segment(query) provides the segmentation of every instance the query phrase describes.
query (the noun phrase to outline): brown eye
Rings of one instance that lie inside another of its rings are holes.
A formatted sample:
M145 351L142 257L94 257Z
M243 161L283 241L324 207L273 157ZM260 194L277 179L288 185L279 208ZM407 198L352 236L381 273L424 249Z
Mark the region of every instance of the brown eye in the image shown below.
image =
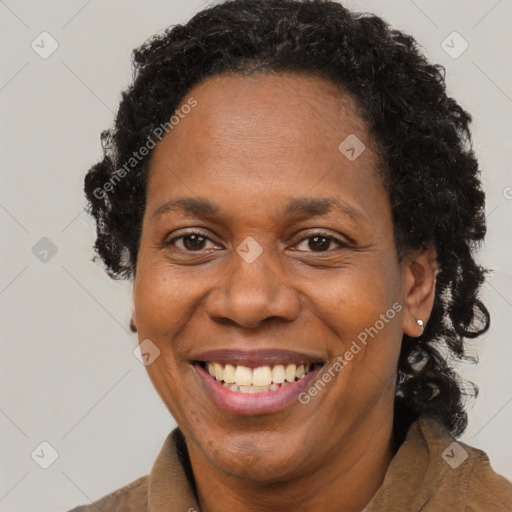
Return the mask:
M196 252L205 249L205 246L210 239L199 232L191 232L173 238L167 242L165 242L165 247L173 246L180 250L190 252Z
M309 250L304 252L328 252L330 247L332 243L336 244L342 248L348 248L349 244L329 234L325 233L315 233L310 236L304 238L299 242L299 246L307 241L307 246Z
M321 251L326 250L329 248L331 241L329 238L321 236L317 236L313 237L310 237L309 240L310 240L308 246L314 251Z
M183 244L187 250L199 250L203 248L206 239L200 235L194 234L190 235L188 235L183 237Z

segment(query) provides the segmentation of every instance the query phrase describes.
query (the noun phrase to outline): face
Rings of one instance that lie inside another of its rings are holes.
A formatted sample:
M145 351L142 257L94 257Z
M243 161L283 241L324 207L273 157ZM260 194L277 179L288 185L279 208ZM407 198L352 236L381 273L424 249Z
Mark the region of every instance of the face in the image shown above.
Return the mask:
M374 147L355 102L332 83L318 77L289 74L257 74L250 77L223 75L208 79L189 92L182 105L192 98L198 103L154 149L149 175L146 206L134 287L134 317L140 340L150 339L161 353L147 368L150 378L186 437L193 462L210 465L220 472L235 476L249 475L257 481L277 481L319 469L328 459L355 449L383 420L392 416L396 367L403 331L404 276L395 251L390 202L378 173Z

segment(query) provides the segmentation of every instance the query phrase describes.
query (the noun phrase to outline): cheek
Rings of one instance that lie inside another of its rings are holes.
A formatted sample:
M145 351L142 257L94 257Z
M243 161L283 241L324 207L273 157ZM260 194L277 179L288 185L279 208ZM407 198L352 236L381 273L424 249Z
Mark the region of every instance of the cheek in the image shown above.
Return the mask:
M136 279L134 285L134 305L138 326L139 336L162 338L172 335L173 329L178 329L180 324L197 301L197 297L200 292L199 287L194 285L195 281L185 277L188 275L186 270L174 268L161 259L147 257L142 250L139 258Z
M400 276L397 265L390 260L379 260L370 256L367 258L361 257L361 261L349 268L339 270L333 275L326 277L324 282L317 280L310 288L311 296L315 296L315 301L325 323L338 325L345 330L354 331L361 330L372 325L396 302L400 302L401 298Z
M351 380L356 380L366 389L383 386L394 374L402 337L401 320L401 285L399 268L397 262L391 258L387 259L368 258L367 264L358 266L340 273L340 278L331 282L328 289L330 293L322 295L322 301L317 304L317 315L323 323L335 332L339 341L336 348L336 355L341 355L347 361L344 370Z
M139 341L148 339L158 347L160 354L146 369L154 387L178 423L183 422L183 403L190 404L190 393L184 384L190 370L187 359L182 355L186 347L183 346L177 333L185 328L197 295L198 291L187 285L184 273L156 257L142 247L139 255L133 295Z

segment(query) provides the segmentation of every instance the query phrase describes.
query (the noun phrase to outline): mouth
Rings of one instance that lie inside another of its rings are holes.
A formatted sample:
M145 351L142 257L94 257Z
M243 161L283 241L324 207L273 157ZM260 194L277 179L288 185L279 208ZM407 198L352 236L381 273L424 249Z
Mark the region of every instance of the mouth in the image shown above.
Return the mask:
M207 394L219 408L234 414L262 414L275 412L293 403L299 403L298 398L324 366L324 361L295 353L279 350L267 351L217 351L205 354L192 362L201 383Z
M317 368L321 367L324 363L288 364L265 365L252 368L247 366L216 362L209 361L205 362L199 362L197 364L214 379L224 387L234 392L249 394L260 393L272 391L276 391L286 386L299 381Z

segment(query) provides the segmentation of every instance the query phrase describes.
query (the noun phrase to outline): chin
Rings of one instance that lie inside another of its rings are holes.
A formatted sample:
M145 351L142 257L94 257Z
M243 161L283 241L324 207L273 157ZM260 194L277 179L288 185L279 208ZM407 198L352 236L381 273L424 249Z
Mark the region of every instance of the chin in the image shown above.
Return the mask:
M253 480L262 483L274 483L288 479L293 474L297 474L305 466L307 454L304 443L299 441L294 437L287 434L287 439L283 439L279 432L265 432L261 431L257 433L219 436L205 452L212 465L224 473L236 478Z

